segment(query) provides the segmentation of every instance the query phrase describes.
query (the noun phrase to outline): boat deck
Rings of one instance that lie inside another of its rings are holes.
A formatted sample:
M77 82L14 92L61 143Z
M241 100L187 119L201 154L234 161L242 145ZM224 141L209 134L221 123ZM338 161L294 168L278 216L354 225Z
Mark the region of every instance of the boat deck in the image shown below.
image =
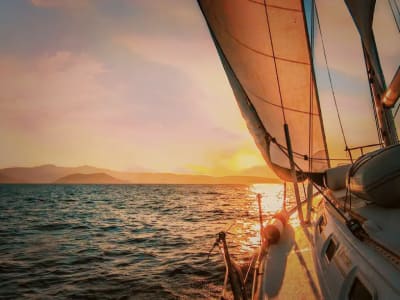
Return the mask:
M313 225L301 226L295 213L291 218L279 243L271 246L267 254L262 262L264 265L264 274L260 288L260 293L258 299L322 299L314 263L311 245L312 241L311 231Z
M363 227L370 236L380 243L399 255L400 255L400 239L398 239L398 229L400 225L400 208L387 208L381 207L373 203L369 203L364 200L352 195L352 213L363 223ZM349 204L345 203L346 189L335 191L330 191L327 195L342 206L349 206Z
M323 297L318 279L316 263L313 258L314 225L301 226L298 219L297 212L290 219L278 244L271 246L268 252L261 261L260 269L264 273L259 275L257 292L254 299L322 299ZM322 267L327 276L338 281L330 287L334 287L333 298L348 292L349 288L346 283L350 284L353 273L371 275L371 283L377 288L384 284L380 280L386 279L385 284L396 290L395 283L398 274L395 267L399 265L397 261L388 259L379 254L375 248L364 243L356 247L352 244L347 245L348 242L340 229L335 231L336 236L341 242L340 254L346 256L349 261L343 260L339 257L334 257L332 266L324 265L318 267L320 272ZM393 251L398 253L400 245L399 240L394 238L400 219L400 209L387 209L378 207L374 204L370 204L354 197L352 201L352 211L362 222L364 228L372 238ZM377 264L386 266L383 273L377 275L373 265L368 264L364 261L373 261ZM324 231L325 237L322 242L326 242L333 230L327 230L333 226L332 217ZM346 192L341 191L333 196L336 201L341 201ZM386 293L392 295L398 293L387 288L379 291L382 296ZM314 197L315 213L322 208L316 204L323 197ZM355 249L364 253L357 256L353 256ZM344 264L351 269L343 269ZM315 219L317 214L312 214ZM323 247L320 243L319 248Z

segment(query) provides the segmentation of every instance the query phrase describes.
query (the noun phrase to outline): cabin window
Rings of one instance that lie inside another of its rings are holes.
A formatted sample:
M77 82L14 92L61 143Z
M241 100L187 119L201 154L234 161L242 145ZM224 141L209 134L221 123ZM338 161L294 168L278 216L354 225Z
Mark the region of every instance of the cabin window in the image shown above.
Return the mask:
M351 300L356 300L360 299L365 300L372 300L373 298L372 294L369 291L360 280L356 277L352 285L350 290L348 299Z
M319 233L321 234L325 227L327 223L325 217L322 215L319 220L318 225Z
M326 249L325 254L329 262L331 261L337 249L337 245L333 239L330 239L328 245Z

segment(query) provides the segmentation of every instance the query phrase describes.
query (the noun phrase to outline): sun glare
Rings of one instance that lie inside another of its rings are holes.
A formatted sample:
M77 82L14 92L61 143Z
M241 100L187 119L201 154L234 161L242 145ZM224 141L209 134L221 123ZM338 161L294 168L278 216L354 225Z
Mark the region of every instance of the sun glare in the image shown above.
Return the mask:
M233 165L239 170L253 167L258 165L262 165L262 160L260 159L260 155L258 155L247 153L238 153L233 159Z
M237 226L234 226L231 231L235 236L236 239L240 241L240 251L243 253L247 253L258 248L260 244L260 226L258 216L258 203L256 195L261 193L262 199L262 209L264 224L268 221L273 214L282 209L283 199L283 192L284 188L282 184L252 184L248 189L250 200L247 208L249 216L254 216L254 218L245 219L237 222ZM245 263L245 261L238 261L241 263Z
M283 204L283 194L284 188L282 184L254 184L250 186L250 191L255 194L261 194L262 198L262 209L264 215L273 214L281 209ZM253 203L253 208L258 210L258 204L256 198Z

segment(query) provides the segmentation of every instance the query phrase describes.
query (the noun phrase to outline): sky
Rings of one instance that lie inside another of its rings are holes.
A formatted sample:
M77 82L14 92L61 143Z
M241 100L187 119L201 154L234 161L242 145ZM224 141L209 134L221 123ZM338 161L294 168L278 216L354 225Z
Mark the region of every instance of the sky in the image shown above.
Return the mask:
M205 174L220 176L239 174L273 176L267 168L252 139L241 116L196 1L182 0L117 0L14 0L0 2L0 151L0 167L33 166L50 163L62 166L90 165L124 171L148 171ZM353 86L345 88L349 79L354 80L361 90L366 86L365 79L348 67L360 53L349 53L345 62L333 61L337 85L343 86L339 96L342 101L356 93ZM341 36L352 41L357 32L348 33L341 22L338 27L325 34L334 39L329 48L332 54L341 51L334 40ZM386 55L388 78L393 72L393 61L398 60L400 51L396 45ZM321 7L321 16L333 10L344 10L324 3ZM365 122L362 115L356 122ZM350 20L348 15L343 24ZM348 122L346 127L354 127ZM348 119L354 121L352 114Z
M0 76L1 80L0 111L0 134L2 142L0 167L19 166L31 166L49 163L65 166L88 165L131 171L161 171L223 175L265 165L250 136L234 100L203 19L195 1L118 1L18 0L0 2Z

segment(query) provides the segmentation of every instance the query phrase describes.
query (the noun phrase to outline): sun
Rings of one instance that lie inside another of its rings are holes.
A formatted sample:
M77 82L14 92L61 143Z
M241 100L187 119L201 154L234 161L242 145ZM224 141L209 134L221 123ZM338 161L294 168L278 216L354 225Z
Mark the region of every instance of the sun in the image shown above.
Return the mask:
M246 147L240 149L233 154L229 159L227 163L232 170L239 171L251 168L257 166L264 165L265 163L259 152L255 149L251 149L251 148Z
M233 163L235 167L236 170L240 170L250 168L258 165L263 164L263 162L260 157L259 155L247 153L239 153L234 157L233 158Z

